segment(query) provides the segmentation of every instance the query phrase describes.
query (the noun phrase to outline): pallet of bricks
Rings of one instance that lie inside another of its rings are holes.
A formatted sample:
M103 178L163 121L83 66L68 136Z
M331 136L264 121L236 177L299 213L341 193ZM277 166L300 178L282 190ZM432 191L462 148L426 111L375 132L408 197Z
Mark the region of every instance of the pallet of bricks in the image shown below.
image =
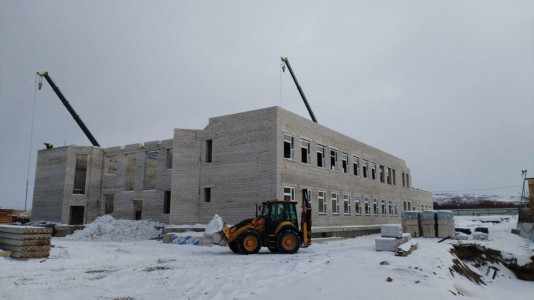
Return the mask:
M437 211L437 234L439 238L454 237L455 237L454 215L452 211L448 211L442 210L444 211Z
M437 237L437 231L436 216L437 212L433 210L426 210L428 211L423 211L421 214L421 220L422 236L425 238L433 238Z
M0 209L0 224L10 224L12 223L12 219L14 214L14 210L10 209Z
M421 211L405 211L401 213L402 228L403 232L410 233L412 237L417 238L422 236L421 219Z
M28 226L0 225L0 249L11 251L10 256L14 258L44 258L49 256L50 252L51 235L52 229L48 228Z

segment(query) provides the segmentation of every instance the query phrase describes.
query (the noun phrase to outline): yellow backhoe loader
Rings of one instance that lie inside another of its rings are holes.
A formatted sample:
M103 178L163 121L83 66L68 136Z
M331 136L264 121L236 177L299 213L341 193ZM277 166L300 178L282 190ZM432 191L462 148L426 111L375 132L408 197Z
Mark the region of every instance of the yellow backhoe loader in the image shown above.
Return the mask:
M301 226L299 230L296 208L297 201L286 201L274 200L263 202L260 208L256 210L256 218L243 220L239 224L229 227L224 223L222 231L219 234L219 239L218 244L223 245L227 244L233 253L252 254L258 253L262 246L267 247L272 252L277 252L291 254L296 253L300 247L308 247L311 243L311 206L306 191L304 191L302 202ZM262 212L258 216L258 211Z

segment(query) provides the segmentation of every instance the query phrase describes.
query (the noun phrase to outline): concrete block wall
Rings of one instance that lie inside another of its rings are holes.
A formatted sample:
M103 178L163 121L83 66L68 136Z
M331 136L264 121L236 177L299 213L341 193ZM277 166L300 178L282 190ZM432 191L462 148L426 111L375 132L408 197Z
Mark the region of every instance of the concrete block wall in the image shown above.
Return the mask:
M84 213L84 223L90 223L99 215L100 209L100 197L102 173L103 161L103 149L98 147L88 146L68 146L67 161L67 167L65 179L65 184L61 223L70 224L70 214L71 206L85 206ZM73 194L74 182L74 177L76 165L76 155L88 155L86 175L86 185L84 194Z
M50 149L43 149L38 151L36 171L34 188L32 213L31 218L36 221L45 220L56 222L60 222L62 213L63 202L67 164L67 153L68 147L61 147Z
M206 223L210 221L214 214L219 214L228 224L235 224L245 218L255 217L255 203L276 199L276 119L277 115L275 109L270 108L218 117L210 119L208 126L201 133L200 170L199 197L198 206L200 212L198 222ZM206 140L212 140L212 162L206 162ZM204 202L204 194L205 188L211 188L211 199L209 203Z
M199 193L200 155L202 131L198 130L174 129L173 150L174 148L173 161L171 192L170 223L175 224L194 224L198 222L199 218Z
M281 108L274 108L277 112L277 165L279 177L277 183L277 197L282 200L284 186L295 187L296 200L300 202L303 188L310 188L312 193L313 221L313 226L360 225L364 225L388 223L400 223L400 214L403 209L403 201L412 202L412 208L416 205L432 205L432 198L430 193L402 186L401 173L411 174L403 160L306 119ZM379 171L379 165L395 169L396 185L380 182ZM284 151L284 132L294 137L295 150L294 160L285 159L283 155ZM305 164L301 162L301 139L309 141L311 148L311 164ZM364 198L369 197L371 208L375 197L379 204L379 215L365 215L364 206ZM326 191L327 199L327 214L319 214L318 209L318 191ZM389 215L389 205L384 216L380 206L382 200L386 200L388 206L390 200L397 202L397 215ZM326 168L317 167L317 145L325 146L325 154ZM333 172L330 167L330 149L337 149L339 169ZM333 192L338 193L339 205L339 214L332 214L331 196ZM343 209L343 194L349 194L351 202L351 213L346 215ZM349 174L342 173L342 152L349 155ZM353 155L360 158L360 176L353 175ZM362 212L359 216L355 214L355 196L360 196ZM362 167L364 159L369 161L369 177L364 179ZM372 162L377 163L377 180L371 180L370 171Z
M167 140L147 142L143 144L135 144L127 145L123 148L119 147L105 148L105 156L113 155L117 156L117 174L106 174L106 168L104 168L104 176L102 186L102 203L105 203L105 194L114 194L114 205L113 216L117 218L126 219L135 219L134 204L134 200L142 201L142 219L148 219L168 223L170 214L163 214L164 198L164 191L171 191L171 185L172 169L167 169L166 162L167 149L172 148L173 142L172 138ZM146 155L146 151L159 151L158 155L156 176L157 178L156 189L150 190L146 190L144 186L145 165ZM134 191L126 191L124 186L125 180L125 155L131 153L136 155L135 178ZM100 211L100 215L105 213L105 204L103 204Z

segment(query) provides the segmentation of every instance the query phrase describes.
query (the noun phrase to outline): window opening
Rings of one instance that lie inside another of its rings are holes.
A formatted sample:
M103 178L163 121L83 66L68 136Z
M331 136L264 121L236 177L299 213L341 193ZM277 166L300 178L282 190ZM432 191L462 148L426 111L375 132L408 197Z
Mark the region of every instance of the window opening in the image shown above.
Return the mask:
M339 204L338 193L331 193L332 212L332 214L339 214Z
M365 208L364 206L365 210L365 213L366 215L370 215L370 198L368 198L366 197L364 202Z
M349 167L348 154L344 153L342 153L342 169L343 173L349 173Z
M325 147L320 145L317 145L317 166L323 168L325 168Z
M88 159L88 155L82 155L78 154L80 155L76 155L76 161L74 179L73 194L85 194L86 180L87 175Z
M171 191L164 191L163 204L163 214L169 214L170 212L170 205L171 195Z
M292 160L294 160L294 137L288 134L285 134L284 132L284 158Z
M204 202L208 203L211 202L211 188L204 188Z
M355 212L357 215L361 215L361 204L360 200L361 202L360 196L356 196L354 197L355 201Z
M167 148L166 151L166 169L172 169L173 153L173 148Z
M286 187L288 186L284 187L284 193L283 195L284 201L295 201L295 188L293 187Z
M359 172L359 158L355 156L353 156L353 171L354 175L358 176L360 175Z
M137 153L128 153L130 154L125 154L125 183L124 187L126 191L133 191L134 189L135 183L135 179L136 163Z
M327 212L327 205L326 196L326 192L322 191L319 191L318 194L318 212L322 214L326 214Z
M346 215L350 215L351 213L350 196L351 195L345 194L344 197L344 214Z
M338 155L337 150L333 149L332 148L330 152L331 156L331 170L337 171L338 169Z
M205 153L206 155L205 159L206 163L211 163L212 161L212 151L213 141L211 138L210 140L206 140L206 149Z
M148 151L146 152L145 161L145 167L144 186L144 190L152 190L156 189L157 181L157 166L159 151Z
M117 155L109 155L111 156L106 156L105 165L106 174L112 175L117 174Z
M305 140L301 140L301 159L302 163L309 164L311 163L310 144L310 142Z

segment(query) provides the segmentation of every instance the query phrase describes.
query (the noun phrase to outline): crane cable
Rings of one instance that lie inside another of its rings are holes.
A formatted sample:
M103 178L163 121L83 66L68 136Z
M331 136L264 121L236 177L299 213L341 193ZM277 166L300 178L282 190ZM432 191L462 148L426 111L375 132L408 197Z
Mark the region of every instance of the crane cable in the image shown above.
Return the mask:
M36 97L37 85L37 77L38 75L36 73L35 78L34 86L33 103L32 116L31 129L29 145L28 163L27 172L26 190L24 210L26 211L27 209L27 203L29 184L29 180L30 166L32 149L33 135L34 124L35 112ZM41 87L43 82L39 82L39 90Z

